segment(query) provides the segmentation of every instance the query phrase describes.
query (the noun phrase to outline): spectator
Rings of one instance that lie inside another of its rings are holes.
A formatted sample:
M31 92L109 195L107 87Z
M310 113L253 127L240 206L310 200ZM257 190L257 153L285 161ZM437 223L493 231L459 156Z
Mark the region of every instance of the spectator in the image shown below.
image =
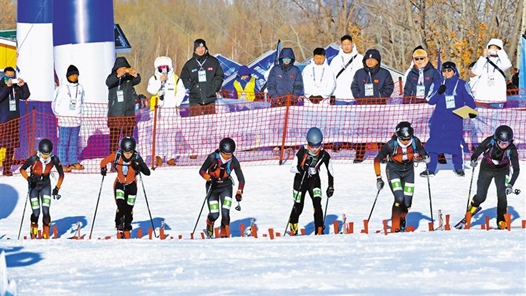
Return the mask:
M71 64L66 71L66 81L61 84L55 91L54 98L52 102L52 109L58 120L59 140L58 147L58 158L62 161L64 171L69 172L73 170L81 170L85 168L78 162L77 154L79 135L82 118L82 111L84 99L84 90L82 85L78 82L79 74L78 68Z
M517 88L519 87L519 70L518 68L514 68L514 74L512 76L511 81L513 85Z
M141 82L141 76L128 62L125 57L117 57L111 72L106 79L106 84L108 88L108 126L110 130L110 140L109 149L110 153L118 150L120 136L122 131L123 137L133 136L133 130L136 124L135 117L135 105L134 86Z
M336 87L334 91L333 96L338 99L342 99L354 101L354 97L352 92L351 87L356 71L363 67L362 62L363 56L359 54L353 41L351 35L345 35L340 38L340 49L338 55L333 58L330 64L332 71L335 76L336 83Z
M190 110L190 116L195 116L205 114L215 114L215 104L217 97L216 93L220 91L224 78L224 74L218 60L214 57L210 55L204 39L196 39L194 42L194 50L193 57L187 61L183 67L180 77L189 93Z
M422 48L418 48L413 53L413 65L408 72L404 88L404 103L425 103L425 98L429 91L431 84L436 80L440 79L440 74L429 61L427 52Z
M506 53L503 49L503 42L499 39L491 39L484 50L483 55L477 61L472 70L474 74L479 77L474 89L476 94L475 101L482 103L502 103L506 102L506 82L505 71L509 69L512 65Z
M507 81L507 95L518 95L519 93L518 89L519 87L519 72L518 68L514 68L514 73L509 81Z
M159 124L157 128L157 137L159 145L155 152L161 151L165 156L156 156L156 166L161 166L164 159L167 165L172 166L176 165L175 156L175 145L176 141L174 137L176 134L173 129L175 128L168 119L180 116L177 108L179 108L185 96L185 89L182 80L175 74L171 58L164 56L160 56L155 59L154 64L154 75L149 78L147 91L154 96L151 97L151 106L155 106L155 99L159 108Z
M335 87L335 78L330 67L326 61L326 53L324 48L316 48L313 53L313 61L305 67L302 74L305 90L305 105L319 104L330 105L330 99Z
M304 93L304 85L300 69L294 65L295 60L295 56L292 48L285 47L281 50L279 58L279 64L272 67L268 79L267 87L273 106L283 106L286 102L285 95L293 95L294 100L303 95Z
M476 98L476 86L479 77L473 72L473 67L475 66L476 62L473 62L468 65L468 71L469 81L468 83L471 89L473 98Z
M256 82L256 78L251 75L251 71L246 65L242 65L237 72L236 78L233 84L235 90L234 93L234 98L239 100L254 101L256 97L256 93L259 91Z
M381 56L378 50L374 49L369 49L366 53L362 60L363 68L358 70L355 74L351 87L354 98L356 98L359 104L385 104L386 98L390 97L394 89L394 85L392 77L389 71L381 67ZM363 162L366 150L366 143L357 143L354 147L356 154L354 163L358 163ZM378 149L382 149L383 143L378 143Z
M452 111L465 106L475 108L475 104L468 84L464 80L460 79L456 66L453 62L448 61L442 64L442 72L444 80L436 80L430 89L430 93L427 97L428 104L436 106L430 120L430 137L426 143L425 147L430 156L430 161L426 170L420 173L420 177L435 176L438 162L438 153L444 153L451 154L455 172L457 176L464 177L462 152L461 145L465 143L462 136L463 128L463 119Z
M30 93L27 83L21 78L16 78L15 71L12 67L6 67L4 70L4 76L0 83L0 147L4 147L6 152L3 162L3 176L12 176L11 167L13 163L14 149L20 147L20 130L19 121L20 113L19 104L20 100L28 100Z

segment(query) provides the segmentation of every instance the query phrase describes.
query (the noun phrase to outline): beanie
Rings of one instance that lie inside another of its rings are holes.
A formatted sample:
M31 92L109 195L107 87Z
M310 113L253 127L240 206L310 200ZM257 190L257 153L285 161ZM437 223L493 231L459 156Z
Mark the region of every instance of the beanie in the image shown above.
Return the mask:
M70 65L67 70L66 75L66 77L68 77L74 74L75 74L79 75L79 71L77 67L73 65Z
M203 39L196 39L194 42L194 52L196 48L202 46L206 48L207 50L206 41Z
M453 62L449 61L442 63L442 69L451 69L455 72L457 71L456 68L456 64Z

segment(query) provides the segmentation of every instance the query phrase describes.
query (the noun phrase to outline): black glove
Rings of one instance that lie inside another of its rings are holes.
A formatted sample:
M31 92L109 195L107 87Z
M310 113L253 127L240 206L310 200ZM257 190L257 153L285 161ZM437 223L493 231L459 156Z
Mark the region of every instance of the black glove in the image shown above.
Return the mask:
M140 170L140 166L139 162L135 160L136 161L132 161L131 163L131 167L137 172L141 171Z
M333 186L329 186L327 189L326 193L328 197L329 198L333 196L334 190Z
M235 196L236 201L238 202L242 201L242 192L243 194L242 190L238 190Z
M423 155L425 156L421 159L427 164L430 163L431 160L429 155Z
M440 87L438 89L437 93L439 94L443 94L446 90L446 85L442 84L444 85L440 85Z
M32 176L29 176L27 180L28 182L29 187L33 189L34 188L36 187L37 183L37 181L38 177L34 175L30 175Z
M378 190L384 189L383 188L385 184L381 177L377 177L377 183L376 185Z
M54 199L59 200L61 197L61 195L59 195L59 189L56 187L55 187L52 192L52 195Z
M102 167L101 170L101 174L102 176L106 176L107 172L107 168L106 167Z
M468 114L471 119L478 117L476 116L478 115L474 113L470 113Z
M472 168L475 168L478 164L477 160L476 159L472 159L470 164Z

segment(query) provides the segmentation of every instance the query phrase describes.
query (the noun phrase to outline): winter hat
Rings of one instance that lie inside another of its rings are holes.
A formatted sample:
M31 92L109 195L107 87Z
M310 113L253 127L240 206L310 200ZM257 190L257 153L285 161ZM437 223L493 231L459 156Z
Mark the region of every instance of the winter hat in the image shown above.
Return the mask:
M468 67L469 68L473 68L475 66L476 62L473 62L469 64Z
M451 69L455 72L457 72L456 65L456 64L450 61L449 61L442 63L442 69Z
M347 34L343 36L342 36L340 40L342 43L344 40L348 40L352 42L353 41L352 36L351 36Z
M238 73L239 76L247 75L251 75L251 71L250 70L246 65L242 65L239 69L237 73Z
M494 38L492 39L488 42L487 47L488 48L492 45L494 45L498 47L502 50L503 48L503 43L501 39Z
M203 39L196 39L194 42L194 52L196 48L202 46L206 48L207 49L208 49L206 45L206 41Z
M363 61L365 62L368 58L372 58L376 59L380 64L381 60L381 56L378 50L376 49L369 49L364 56Z
M75 74L79 75L79 71L77 67L73 65L71 65L67 68L66 77L68 77Z
M427 57L427 52L423 49L416 49L413 53L413 58L418 57Z

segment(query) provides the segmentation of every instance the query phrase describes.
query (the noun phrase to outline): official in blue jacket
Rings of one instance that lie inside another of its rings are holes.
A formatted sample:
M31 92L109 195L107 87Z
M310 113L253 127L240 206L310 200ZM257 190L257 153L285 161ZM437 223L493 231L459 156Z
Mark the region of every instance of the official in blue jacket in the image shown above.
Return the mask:
M302 74L298 67L294 66L295 56L292 48L283 48L280 53L279 60L279 64L272 67L268 79L267 87L270 98L272 98L276 106L281 106L285 101L285 96L291 94L294 100L298 97L304 95L304 88Z
M430 137L426 143L425 147L429 154L431 159L428 165L428 170L424 171L419 175L423 177L435 175L438 161L438 154L441 153L451 154L455 173L459 176L464 176L462 153L461 145L465 145L463 138L463 119L452 111L467 105L472 108L475 108L474 100L468 83L460 78L456 65L449 61L442 64L442 71L443 79L435 81L429 90L429 94L426 98L429 105L436 105L430 120Z

